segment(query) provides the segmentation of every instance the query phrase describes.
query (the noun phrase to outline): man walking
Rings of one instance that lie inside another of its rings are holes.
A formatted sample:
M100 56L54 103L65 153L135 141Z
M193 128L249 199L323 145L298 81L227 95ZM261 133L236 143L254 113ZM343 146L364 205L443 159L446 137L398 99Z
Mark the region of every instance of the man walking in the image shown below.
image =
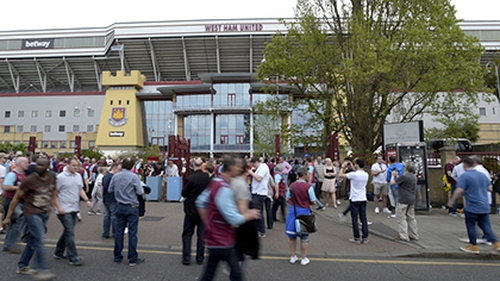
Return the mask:
M5 214L7 214L11 202L25 177L25 170L27 170L29 163L28 158L20 156L15 159L16 167L12 171L7 174L3 184L3 191L4 201L3 205ZM18 203L11 216L10 225L6 232L3 247L3 251L18 254L22 252L22 249L17 244L19 237L20 224L24 218L22 210L23 203Z
M397 170L392 172L390 184L393 185L397 184L399 190L398 199L398 203L396 207L396 221L398 225L398 230L399 236L395 237L395 240L406 241L419 239L418 233L417 222L415 218L415 211L416 189L417 179L415 175L415 165L411 162L407 162L405 166L403 175L399 176Z
M117 228L114 232L115 237L114 250L114 259L115 263L121 263L123 257L122 253L124 241L124 230L128 224L129 234L128 254L129 266L133 267L146 260L138 257L137 250L137 245L138 241L137 236L138 231L139 209L139 201L137 195L144 195L144 190L140 181L136 174L130 171L134 165L134 160L130 157L125 157L122 162L122 171L114 175L111 180L109 187L109 192L114 192L115 198L117 203L116 214L116 224Z
M386 179L387 177L386 173L387 171L387 165L384 163L382 155L378 155L376 161L377 162L371 166L371 171L373 178L372 183L374 187L374 196L375 212L376 214L380 213L379 206L378 208L379 202L379 197L382 196L383 213L392 213L387 207L387 197L389 190L388 184Z
M253 202L257 205L255 207L260 211L261 219L260 217L259 237L266 237L266 233L264 217L264 205L267 197L268 191L268 182L270 178L270 174L268 166L261 161L257 156L253 156L250 161L254 168L256 169L255 172L253 170L249 170L249 174L252 178L251 188L252 198ZM272 216L267 216L271 217L272 220Z
M58 200L61 207L57 212L57 216L61 223L64 229L57 243L54 254L54 258L58 260L69 260L69 264L76 266L84 264L83 258L78 255L74 239L74 229L77 218L77 214L80 210L80 197L84 199L90 208L91 204L84 189L84 184L81 176L78 172L81 167L80 161L76 157L68 158L67 165L63 171L63 172L57 175L57 182Z
M26 224L30 232L29 239L18 263L17 273L29 275L36 274L36 280L51 280L56 276L50 270L45 259L45 251L44 244L46 229L46 223L48 219L51 206L55 206L62 211L57 199L57 193L55 177L48 172L50 161L46 158L38 158L35 173L25 178L25 179L16 193L10 204L7 215L3 223L6 228L11 224L11 218L20 200L24 200L23 210ZM36 263L37 271L29 268L30 261L34 254L36 254Z
M236 238L236 230L235 226L241 225L247 221L261 218L259 210L255 209L246 210L244 214L239 213L235 202L233 190L230 187L229 183L233 177L241 173L241 169L233 156L226 156L223 161L222 170L218 177L213 179L208 186L196 200L196 205L207 230L205 233L205 242L209 252L208 262L201 280L206 281L213 280L218 264L221 260L225 260L229 264L230 270L230 280L238 281L243 279L235 248ZM262 164L259 166L268 166Z
M193 173L187 178L186 183L182 191L182 195L185 199L184 204L184 211L185 215L182 236L182 245L183 249L182 254L182 264L186 265L190 265L191 255L191 241L195 228L197 229L196 264L202 264L204 259L204 250L203 239L204 227L196 207L195 200L203 191L207 187L211 180L210 176L202 171L201 169L203 162L201 158L196 158L193 162Z
M448 207L452 207L455 203L455 201L463 195L467 202L464 208L465 217L465 221L469 238L469 245L460 248L460 250L469 253L479 254L479 250L477 244L476 224L482 229L487 240L492 242L494 252L500 252L500 244L492 230L489 217L490 207L488 200L488 191L492 191L492 187L490 179L485 175L475 169L474 168L474 160L468 157L462 158L463 166L466 171L459 179L456 190L455 191L447 204Z
M366 192L366 187L369 177L368 173L363 170L365 164L363 159L357 158L354 160L354 164L349 161L343 162L339 177L351 180L350 181L351 187L349 201L350 199L350 204L351 218L354 238L349 239L350 242L361 244L359 243L368 244L368 227L366 215L366 207L367 203ZM358 217L358 213L362 226L362 240L360 240ZM354 168L354 171L346 174L345 171L348 165Z
M461 160L459 156L454 156L450 162L445 165L445 174L447 181L447 182L451 184L451 194L453 194L456 188L457 183L452 175L454 168L459 164ZM451 208L449 208L448 213L452 216L456 216L457 207L457 203Z
M121 164L117 163L113 163L110 167L110 171L105 175L102 180L103 194L103 200L105 207L105 213L103 219L103 229L102 238L106 239L109 238L113 238L116 230L116 201L114 193L109 191L109 185L112 178L115 174L121 171ZM110 233L110 228L112 230Z
M314 170L315 174L313 176L315 177L316 183L314 189L316 197L318 200L322 198L321 195L322 191L321 190L324 179L324 165L321 156L318 156L315 163L314 164Z

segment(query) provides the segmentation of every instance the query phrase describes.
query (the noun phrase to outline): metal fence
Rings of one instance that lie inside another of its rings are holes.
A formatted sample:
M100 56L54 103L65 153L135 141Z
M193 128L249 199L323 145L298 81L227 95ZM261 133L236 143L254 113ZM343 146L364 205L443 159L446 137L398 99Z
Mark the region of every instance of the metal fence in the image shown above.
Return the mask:
M461 157L474 155L479 156L482 160L482 165L491 173L495 174L499 172L500 170L500 152L457 152L457 156Z

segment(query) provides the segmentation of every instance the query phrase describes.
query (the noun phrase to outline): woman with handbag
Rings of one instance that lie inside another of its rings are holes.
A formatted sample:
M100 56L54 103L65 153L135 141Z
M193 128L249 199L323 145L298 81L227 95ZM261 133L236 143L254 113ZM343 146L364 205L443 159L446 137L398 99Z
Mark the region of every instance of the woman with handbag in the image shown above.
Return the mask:
M290 263L294 264L299 260L296 254L297 238L298 236L300 238L301 242L300 246L302 259L301 260L301 265L306 265L310 263L309 259L307 257L307 253L309 238L309 233L304 231L300 225L298 230L296 222L299 216L304 215L311 215L310 206L317 200L314 193L314 189L307 182L308 170L304 167L300 167L297 171L298 180L292 184L286 194L287 202L290 204L288 214L286 221L286 227L285 234L289 237L290 241L289 245L291 253Z

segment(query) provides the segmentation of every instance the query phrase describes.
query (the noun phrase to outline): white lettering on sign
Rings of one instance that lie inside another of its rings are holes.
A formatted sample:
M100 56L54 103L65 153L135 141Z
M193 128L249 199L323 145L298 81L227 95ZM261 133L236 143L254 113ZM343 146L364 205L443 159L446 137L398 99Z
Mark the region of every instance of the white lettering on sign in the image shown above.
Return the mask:
M262 31L263 29L263 24L259 23L255 23L257 24L213 24L205 25L205 32L245 32Z
M34 41L30 41L26 40L25 43L25 47L28 48L46 48L46 49L50 47L51 43L51 41L37 41L39 40Z

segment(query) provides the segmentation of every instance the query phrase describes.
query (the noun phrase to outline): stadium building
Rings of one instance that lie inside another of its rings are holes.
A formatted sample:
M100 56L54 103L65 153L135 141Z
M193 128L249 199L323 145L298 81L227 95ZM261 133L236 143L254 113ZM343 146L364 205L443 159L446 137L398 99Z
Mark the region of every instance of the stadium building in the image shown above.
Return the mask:
M191 152L211 155L230 152L241 153L253 153L254 117L252 106L256 101L265 100L270 96L262 90L264 84L256 78L256 69L262 61L265 45L277 31L286 32L285 26L276 19L242 19L234 20L172 21L125 23L115 23L108 27L9 31L0 32L0 113L2 117L0 124L0 142L27 143L30 136L36 136L37 147L50 153L73 151L76 136L82 136L82 149L96 147L108 153L155 144L165 147L169 135L175 134L191 139ZM478 37L487 51L482 58L485 64L492 61L492 57L500 46L500 21L492 22L460 22L461 28L468 34ZM480 115L481 142L500 142L500 107L497 101L490 104L482 102L476 114ZM278 94L293 98L300 94L292 88L280 83ZM282 118L282 123L289 124L301 122L292 115Z

